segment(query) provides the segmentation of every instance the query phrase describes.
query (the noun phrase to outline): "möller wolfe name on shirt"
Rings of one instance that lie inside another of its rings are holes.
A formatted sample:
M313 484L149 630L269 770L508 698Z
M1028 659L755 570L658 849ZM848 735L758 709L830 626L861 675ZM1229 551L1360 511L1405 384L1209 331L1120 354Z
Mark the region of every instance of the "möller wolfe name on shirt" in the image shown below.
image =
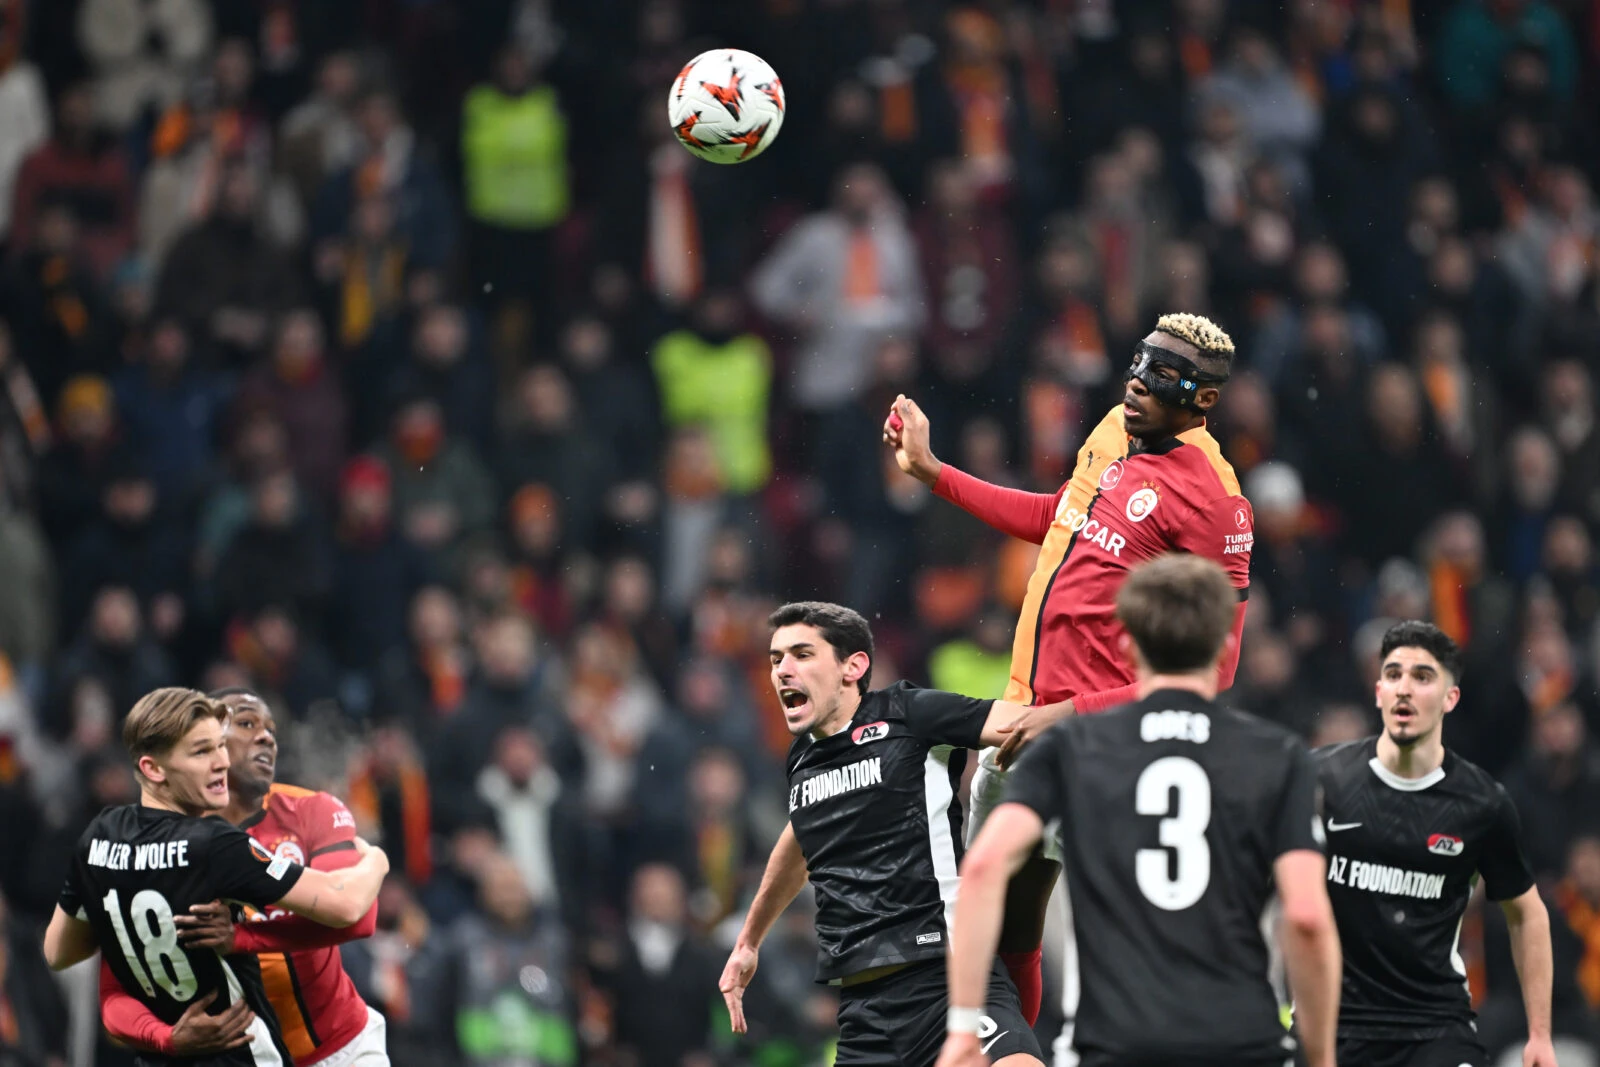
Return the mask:
M791 787L788 807L791 812L865 787L881 784L883 780L880 757L871 757L817 774Z

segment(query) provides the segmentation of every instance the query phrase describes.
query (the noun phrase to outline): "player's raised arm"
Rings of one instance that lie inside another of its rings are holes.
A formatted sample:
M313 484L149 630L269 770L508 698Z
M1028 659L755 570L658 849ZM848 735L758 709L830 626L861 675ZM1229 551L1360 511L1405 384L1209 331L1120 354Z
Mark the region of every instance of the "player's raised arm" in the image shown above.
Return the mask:
M894 449L896 461L901 470L929 486L940 496L962 508L1001 532L1035 544L1042 544L1057 510L1060 494L1031 493L989 483L941 462L931 451L929 420L915 402L901 395L895 401L883 427L883 439Z
M729 1011L732 1029L736 1033L745 1033L746 1025L741 998L756 970L760 945L776 920L800 892L808 878L804 857L791 825L787 824L772 852L761 882L721 977L719 987Z

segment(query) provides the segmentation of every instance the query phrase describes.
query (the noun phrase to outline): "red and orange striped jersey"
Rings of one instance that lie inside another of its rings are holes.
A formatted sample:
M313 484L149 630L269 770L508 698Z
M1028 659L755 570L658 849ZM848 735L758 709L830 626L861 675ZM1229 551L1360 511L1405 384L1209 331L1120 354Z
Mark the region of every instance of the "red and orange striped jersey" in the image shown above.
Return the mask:
M316 1063L349 1043L368 1023L368 1008L343 968L339 947L330 946L285 952L260 952L259 959L264 987L278 1017L284 1041L298 1067ZM260 811L239 825L276 857L287 857L305 866L332 869L353 865L360 859L354 844L356 833L354 819L343 803L332 795L283 784L272 785ZM275 909L250 917L258 921L283 918L289 914Z
M1133 667L1118 646L1122 628L1114 615L1116 594L1131 568L1166 552L1185 551L1211 558L1225 568L1243 600L1248 591L1250 554L1253 543L1253 512L1219 446L1203 424L1149 450L1132 454L1120 404L1099 423L1081 446L1074 471L1057 496L1055 516L1046 533L1018 620L1006 699L1026 704L1055 703L1132 684Z

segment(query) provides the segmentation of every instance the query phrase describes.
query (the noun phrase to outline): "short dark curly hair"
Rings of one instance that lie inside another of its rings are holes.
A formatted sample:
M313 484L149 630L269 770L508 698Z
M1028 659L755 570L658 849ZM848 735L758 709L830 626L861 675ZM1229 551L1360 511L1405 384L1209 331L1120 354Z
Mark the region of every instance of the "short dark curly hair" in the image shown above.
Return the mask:
M1394 650L1401 648L1418 648L1431 654L1445 671L1449 673L1453 681L1459 684L1463 671L1461 651L1456 641L1434 624L1419 620L1404 620L1393 625L1384 634L1380 648L1380 660L1385 661Z

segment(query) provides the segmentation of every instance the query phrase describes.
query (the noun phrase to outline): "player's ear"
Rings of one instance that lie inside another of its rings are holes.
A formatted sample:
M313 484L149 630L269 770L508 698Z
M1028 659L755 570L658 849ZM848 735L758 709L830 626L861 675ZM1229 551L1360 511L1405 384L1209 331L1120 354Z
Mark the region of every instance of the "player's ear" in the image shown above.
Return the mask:
M850 655L844 662L844 681L851 686L855 686L866 674L870 668L870 659L864 651L858 651Z
M1214 387L1202 387L1196 392L1194 401L1195 407L1203 414L1207 414L1216 404L1220 398L1220 390Z
M154 784L162 783L165 779L165 773L159 762L150 754L141 755L136 765L141 775L148 781Z
M1448 714L1458 705L1461 693L1460 687L1454 684L1445 696L1443 705L1444 713Z

